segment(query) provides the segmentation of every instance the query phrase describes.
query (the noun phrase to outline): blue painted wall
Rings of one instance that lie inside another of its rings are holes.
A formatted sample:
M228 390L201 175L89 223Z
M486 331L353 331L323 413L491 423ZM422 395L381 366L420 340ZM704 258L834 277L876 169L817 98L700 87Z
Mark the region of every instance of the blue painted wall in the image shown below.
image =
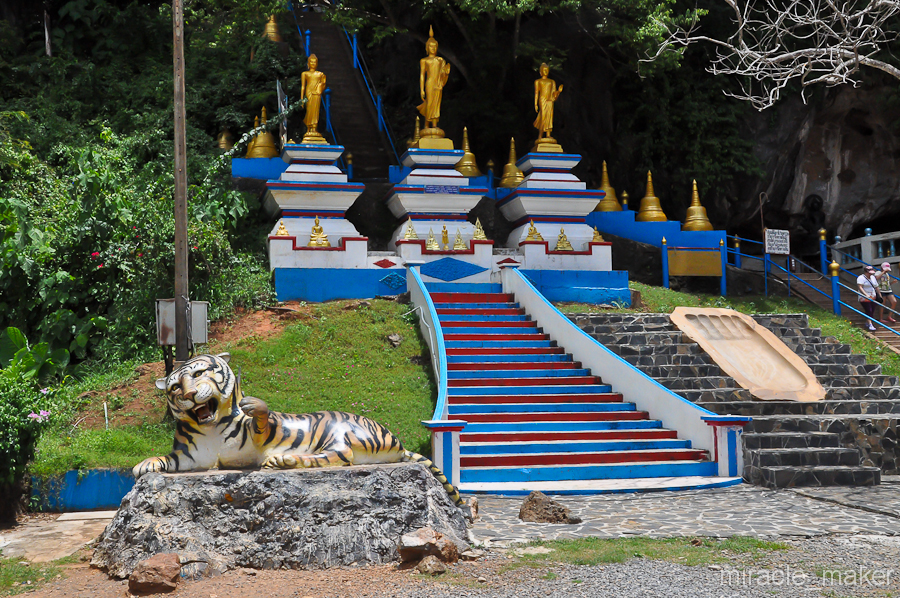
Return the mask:
M624 271L588 271L570 270L566 271L528 270L520 270L545 297L551 301L579 302L596 304L617 302L627 306L631 306L631 295L628 285L628 273Z
M32 476L32 496L39 502L42 510L53 511L75 511L118 508L122 499L134 486L135 480L130 471L98 469L94 470L82 471L79 480L79 470L70 470L61 476L47 477L47 478Z
M406 269L322 269L276 268L274 272L276 293L278 301L299 300L313 302L320 302L339 299L359 299L370 298L380 295L396 295L406 291Z
M286 170L289 164L280 157L273 158L255 158L251 159L241 158L232 158L232 177L237 178L252 178L264 180L279 179L280 175Z
M656 222L635 222L636 211L624 210L620 212L592 212L586 218L586 223L597 228L599 232L618 236L658 247L661 247L661 241L664 236L669 247L706 247L718 249L720 240L725 240L725 231L682 231L680 222L676 221Z

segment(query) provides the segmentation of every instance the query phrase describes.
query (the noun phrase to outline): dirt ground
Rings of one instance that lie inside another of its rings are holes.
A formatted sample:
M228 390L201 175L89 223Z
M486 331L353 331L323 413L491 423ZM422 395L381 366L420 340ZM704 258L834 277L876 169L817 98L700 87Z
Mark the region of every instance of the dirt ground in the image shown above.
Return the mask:
M218 576L195 581L181 580L174 592L152 596L170 596L176 598L247 598L248 594L256 595L264 593L267 598L323 598L352 597L356 598L390 596L393 592L423 584L430 585L441 581L464 585L490 585L492 579L496 580L500 569L509 562L505 554L491 553L483 559L473 562L461 562L448 566L450 571L442 576L431 579L425 578L414 570L394 564L322 570L318 571L237 569ZM67 566L64 575L35 591L28 592L27 596L45 598L79 597L102 598L123 598L131 595L128 591L128 581L111 579L104 573L89 566L91 551L85 550L80 553L81 562ZM514 572L503 577L517 577Z

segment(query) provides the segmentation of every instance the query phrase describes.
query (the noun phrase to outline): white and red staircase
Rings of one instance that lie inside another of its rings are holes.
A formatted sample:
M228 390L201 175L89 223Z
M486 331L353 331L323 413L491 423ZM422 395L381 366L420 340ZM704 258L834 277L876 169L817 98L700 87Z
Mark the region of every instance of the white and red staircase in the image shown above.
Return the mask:
M468 422L459 437L459 482L462 491L519 494L537 490L574 493L707 487L716 485L717 465L705 450L692 448L690 440L679 439L677 431L664 428L660 421L641 411L575 360L545 334L510 295L502 293L500 285L459 286L469 292L447 292L453 286L427 284L442 329L446 350L448 385L448 418Z

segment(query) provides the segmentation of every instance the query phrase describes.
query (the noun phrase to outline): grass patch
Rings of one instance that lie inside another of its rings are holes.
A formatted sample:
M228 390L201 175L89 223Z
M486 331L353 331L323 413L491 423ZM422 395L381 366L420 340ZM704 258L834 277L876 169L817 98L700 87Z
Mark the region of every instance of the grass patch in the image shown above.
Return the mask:
M62 574L62 566L74 562L73 557L69 557L48 563L37 563L31 564L20 558L6 558L0 557L0 596L12 596L32 591Z
M549 548L554 551L544 554L522 554L512 566L541 566L552 563L579 565L593 565L624 562L632 558L641 558L666 561L693 566L727 561L729 557L739 554L748 554L753 558L761 557L765 553L777 550L786 550L788 545L765 541L750 537L739 536L721 540L706 538L676 538L658 539L637 537L612 539L584 538L568 540L536 542L529 545Z
M419 422L432 416L436 391L425 346L409 306L385 300L372 300L368 306L355 307L356 301L337 301L313 306L308 319L284 327L280 333L266 339L252 335L236 341L209 347L212 352L230 351L232 368L241 372L243 393L265 400L273 410L297 413L322 410L342 410L374 418L400 437L408 450L428 453L430 436ZM56 475L67 470L106 467L129 469L146 457L167 454L171 449L173 424L165 419L164 400L159 396L159 404L137 419L114 399L134 394L127 384L135 379L137 362L121 362L69 386L54 415L54 425L42 434L30 472L40 475ZM102 413L103 399L110 407L110 428L106 431ZM403 338L399 347L393 348L386 337L395 332Z
M640 309L626 308L601 308L597 305L578 303L567 303L556 305L563 313L630 312L671 313L677 306L728 308L746 314L773 313L808 313L810 328L821 328L823 336L833 336L841 343L851 345L853 353L865 355L870 363L881 364L884 375L900 376L900 356L882 343L865 335L863 330L854 326L851 322L828 311L796 298L747 296L743 297L722 297L718 295L694 295L632 281L629 288L640 291L643 305Z

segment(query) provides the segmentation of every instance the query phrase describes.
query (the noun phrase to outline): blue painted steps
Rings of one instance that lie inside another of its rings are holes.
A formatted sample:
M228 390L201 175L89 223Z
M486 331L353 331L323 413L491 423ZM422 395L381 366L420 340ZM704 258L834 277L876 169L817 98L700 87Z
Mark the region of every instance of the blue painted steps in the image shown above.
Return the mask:
M427 284L444 333L448 367L448 410L451 417L469 422L460 436L460 480L462 489L517 484L516 489L531 483L569 482L582 485L584 481L717 475L717 465L709 461L706 452L692 448L690 441L678 439L676 431L663 428L661 422L636 409L634 403L623 401L622 395L577 363L539 328L509 294L503 294L499 285L466 285L455 292L453 283Z

